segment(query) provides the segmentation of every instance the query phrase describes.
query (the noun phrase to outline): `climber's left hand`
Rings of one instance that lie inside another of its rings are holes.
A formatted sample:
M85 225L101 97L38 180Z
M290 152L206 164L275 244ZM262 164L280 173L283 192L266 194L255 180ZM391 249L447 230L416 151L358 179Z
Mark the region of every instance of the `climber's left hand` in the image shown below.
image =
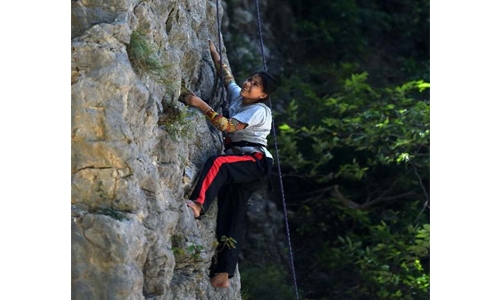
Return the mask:
M187 105L199 108L207 104L202 100L202 99L197 96L193 94L189 94L191 95L186 95L184 98L184 103Z

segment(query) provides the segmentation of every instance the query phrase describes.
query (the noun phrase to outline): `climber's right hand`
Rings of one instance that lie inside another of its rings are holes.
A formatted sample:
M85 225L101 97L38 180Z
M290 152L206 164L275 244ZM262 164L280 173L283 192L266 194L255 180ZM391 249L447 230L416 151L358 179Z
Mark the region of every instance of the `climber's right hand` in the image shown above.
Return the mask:
M221 62L220 55L219 55L213 42L211 41L213 40L209 40L209 47L211 54L212 59L216 66L219 67ZM217 69L219 69L218 67Z
M209 40L209 46L212 58L214 62L216 69L218 75L220 76L222 70L224 85L227 87L230 83L234 82L234 78L232 75L230 68L226 64L222 63L221 59L219 55L216 50L215 46L211 40Z

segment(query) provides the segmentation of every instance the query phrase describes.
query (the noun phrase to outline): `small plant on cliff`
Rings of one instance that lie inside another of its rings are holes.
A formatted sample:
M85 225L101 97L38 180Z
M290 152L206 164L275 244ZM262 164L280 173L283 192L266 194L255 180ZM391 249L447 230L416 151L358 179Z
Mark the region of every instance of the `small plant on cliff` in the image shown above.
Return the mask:
M194 260L197 260L201 258L201 253L204 248L202 245L200 245L192 244L187 247L187 250L188 252Z
M218 247L216 246L222 245L218 251L219 252L226 247L230 248L231 249L235 249L237 241L234 238L223 235L221 238L220 243L217 241L214 242L214 246Z
M191 258L195 260L199 260L201 258L201 254L204 248L202 245L191 243L186 243L183 238L183 237L177 235L173 235L171 239L172 243L172 250L175 256L180 256L187 257Z
M135 30L131 35L130 42L127 48L127 52L132 65L135 70L140 73L147 73L152 75L157 80L161 82L165 85L170 85L174 81L168 78L168 70L170 66L164 62L164 60L161 55L161 48L148 40L146 34Z
M193 115L192 111L182 108L171 103L164 106L164 111L159 115L158 124L160 128L171 134L172 139L176 142L179 137L187 138L191 138L192 133L194 124L193 122L189 122L188 118Z
M101 208L94 212L97 214L100 214L108 216L116 220L121 221L125 219L126 219L126 213L125 213L121 211L110 208Z
M236 246L235 244L237 243L236 240L233 239L235 238L223 236L221 238L221 242L223 243L223 247L226 246L233 249L237 247Z

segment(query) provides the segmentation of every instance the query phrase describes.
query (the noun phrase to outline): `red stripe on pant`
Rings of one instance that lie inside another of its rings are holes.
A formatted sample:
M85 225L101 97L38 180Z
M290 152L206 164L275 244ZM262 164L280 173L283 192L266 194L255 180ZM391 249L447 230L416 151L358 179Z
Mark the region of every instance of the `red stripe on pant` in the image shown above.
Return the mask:
M262 186L263 180L267 175L266 171L272 163L271 159L266 159L262 153L255 153L251 155L215 155L208 158L201 172L200 177L189 199L202 204L202 216L208 209L216 196L218 200L218 207L216 236L219 243L217 250L217 262L210 267L210 276L219 273L227 272L230 279L234 275L242 243L245 226L245 217L246 206L252 193ZM222 236L232 237L236 242L236 248L223 247Z
M260 160L264 155L261 153L254 153L253 156L248 155L240 156L228 155L230 156L221 156L215 159L211 167L202 182L198 197L196 201L201 204L204 204L205 200L205 196L206 192L219 172L220 169L223 164L230 163L249 161L256 161L255 157Z

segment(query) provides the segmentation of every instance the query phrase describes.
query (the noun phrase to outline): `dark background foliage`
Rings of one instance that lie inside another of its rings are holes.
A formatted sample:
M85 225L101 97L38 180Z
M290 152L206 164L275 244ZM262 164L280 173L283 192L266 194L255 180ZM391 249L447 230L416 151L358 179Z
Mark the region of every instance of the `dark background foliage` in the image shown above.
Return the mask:
M271 60L269 71L279 74L280 88L272 97L284 189L287 204L299 291L301 299L429 299L430 281L430 224L430 175L429 28L430 2L398 0L381 1L325 0L313 1L293 0L288 2L276 1L276 8L263 17L271 20L275 39L267 44L278 55L279 67ZM242 263L242 287L245 299L262 299L264 293L270 299L292 299L294 293L289 269L282 265L264 265L247 260ZM273 173L276 205L282 208L276 167ZM238 45L238 28L229 28L234 32L228 48ZM235 71L236 78L243 78L251 69L240 68ZM245 65L238 57L230 57L231 64ZM271 135L269 145L275 144ZM252 61L259 62L258 55Z

